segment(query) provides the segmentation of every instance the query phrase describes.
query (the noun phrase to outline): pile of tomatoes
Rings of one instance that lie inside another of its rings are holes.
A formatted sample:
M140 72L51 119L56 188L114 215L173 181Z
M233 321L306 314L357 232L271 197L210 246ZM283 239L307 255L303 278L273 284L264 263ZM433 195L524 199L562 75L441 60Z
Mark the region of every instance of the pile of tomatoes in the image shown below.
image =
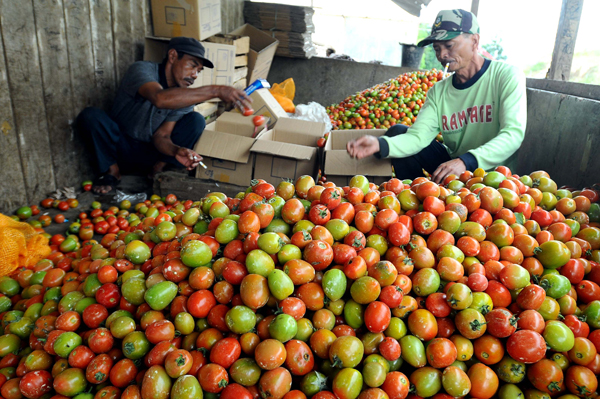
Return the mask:
M338 104L334 104L326 108L334 130L341 129L386 129L397 124L411 126L416 120L418 114L426 98L427 92L435 83L443 79L443 72L433 69L429 71L420 71L403 74L394 79L350 96Z
M276 187L260 179L234 198L215 192L198 201L156 196L140 204L92 210L93 219L114 219L117 227L94 241L88 231L51 237L53 253L30 269L21 269L0 279L0 396L5 399L38 398L209 399L346 399L551 398L597 397L600 354L600 209L598 191L559 189L545 171L517 177L503 166L487 173L480 169L447 178L440 186L424 177L407 182L394 178L378 187L362 176L353 177L348 187L337 187L332 183L317 185L309 175Z

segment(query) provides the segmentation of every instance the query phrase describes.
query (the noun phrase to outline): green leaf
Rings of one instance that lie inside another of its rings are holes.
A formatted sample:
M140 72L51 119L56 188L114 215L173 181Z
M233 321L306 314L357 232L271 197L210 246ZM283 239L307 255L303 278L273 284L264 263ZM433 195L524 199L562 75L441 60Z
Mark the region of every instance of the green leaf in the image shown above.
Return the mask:
M523 226L526 220L523 213L515 213L516 221L519 224Z

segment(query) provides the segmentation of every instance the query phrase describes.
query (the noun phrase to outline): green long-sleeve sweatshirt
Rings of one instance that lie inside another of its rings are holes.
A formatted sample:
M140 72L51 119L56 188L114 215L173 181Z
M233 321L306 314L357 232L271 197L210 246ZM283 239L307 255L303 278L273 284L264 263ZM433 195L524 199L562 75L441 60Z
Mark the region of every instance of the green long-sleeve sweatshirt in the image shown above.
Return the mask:
M479 167L488 170L500 165L508 166L514 171L517 152L523 140L526 128L527 110L525 76L515 67L502 62L486 60L481 70L465 84L457 84L452 77L435 84L428 92L427 98L414 125L410 127L406 133L392 137L380 137L380 153L381 157L400 158L416 154L429 145L440 131L443 136L445 145L451 158L461 158L470 170Z

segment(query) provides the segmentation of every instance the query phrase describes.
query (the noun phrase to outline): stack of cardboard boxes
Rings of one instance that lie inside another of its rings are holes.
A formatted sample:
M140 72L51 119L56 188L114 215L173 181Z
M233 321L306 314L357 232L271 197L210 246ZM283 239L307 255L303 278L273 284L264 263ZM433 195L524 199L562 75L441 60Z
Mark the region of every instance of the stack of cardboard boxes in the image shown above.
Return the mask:
M246 1L244 4L244 17L246 22L255 26L279 41L276 55L281 56L295 58L310 58L316 54L316 49L312 41L312 34L316 31L312 20L314 13L314 9L310 7L295 6L283 4L252 2Z

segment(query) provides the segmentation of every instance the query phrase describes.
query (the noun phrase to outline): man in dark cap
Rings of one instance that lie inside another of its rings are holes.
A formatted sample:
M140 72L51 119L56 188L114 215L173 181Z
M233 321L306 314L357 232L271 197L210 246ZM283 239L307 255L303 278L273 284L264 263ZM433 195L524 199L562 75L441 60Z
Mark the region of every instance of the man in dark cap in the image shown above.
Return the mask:
M420 47L432 44L437 58L454 75L437 83L428 91L426 100L418 115L416 122L410 127L399 125L392 126L383 137L365 136L348 143L347 150L351 156L359 159L373 155L380 158L390 158L397 177L412 179L423 175L423 169L432 174L432 179L439 184L450 174L459 175L467 170L473 171L477 168L489 170L501 165L515 169L517 152L524 138L527 118L526 88L524 74L517 68L502 62L485 59L478 53L479 43L479 26L476 16L468 11L457 9L440 11L433 25L430 36L418 43ZM444 141L444 145L434 140L441 131Z
M110 115L97 108L87 108L80 113L77 119L78 126L90 140L94 148L98 176L94 182L94 192L100 195L111 191L119 184L121 169L152 171L152 175L162 170L168 164L193 170L203 158L191 150L207 125L202 115L192 110L195 105L217 97L226 102L241 104L250 109L250 100L243 91L227 86L214 85L190 88L203 68L213 68L212 62L205 57L205 49L199 41L191 38L179 37L170 40L166 57L161 64L147 61L139 61L131 65L121 82Z

